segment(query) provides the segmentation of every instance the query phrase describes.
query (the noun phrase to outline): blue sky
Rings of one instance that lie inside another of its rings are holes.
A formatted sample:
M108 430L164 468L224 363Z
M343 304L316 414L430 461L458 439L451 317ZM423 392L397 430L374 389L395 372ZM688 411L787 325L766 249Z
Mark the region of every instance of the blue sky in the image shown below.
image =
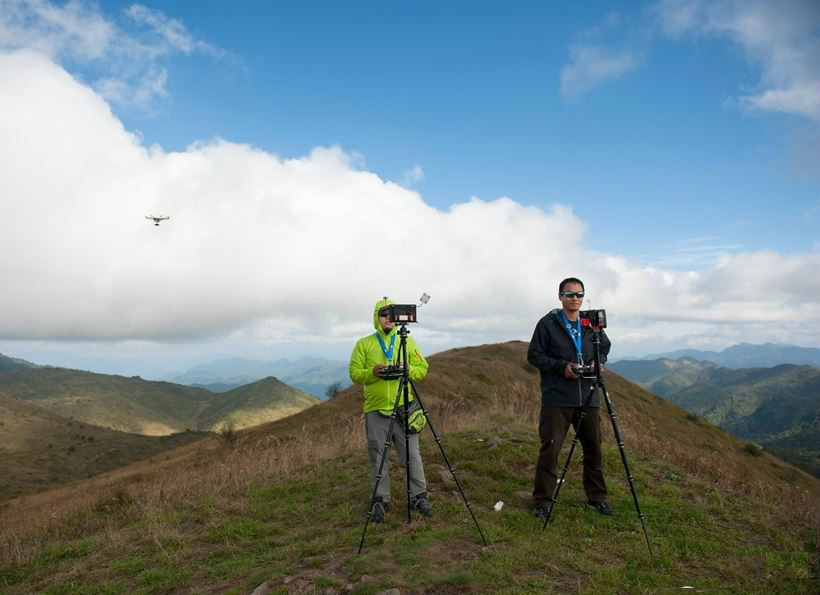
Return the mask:
M768 111L749 113L732 106L732 99L760 85L761 68L728 36L671 39L655 27L650 4L626 3L419 3L399 9L379 3L310 2L306 3L265 3L227 10L218 3L162 3L163 13L184 23L192 34L226 51L226 57L178 55L169 60L168 97L157 99L148 110L122 111L124 124L167 149L183 149L194 140L218 137L248 143L286 157L303 155L316 146L336 145L361 155L368 170L400 183L416 165L425 175L412 186L439 209L475 196L490 199L506 195L524 204L568 203L589 225L589 242L593 247L651 261L680 244L730 251L767 248L793 253L816 248L820 198L817 156L810 173L792 153L818 148L816 124L804 117ZM634 54L637 65L617 78L601 82L574 98L561 95L561 72L570 62L572 46L587 44ZM114 16L127 4L102 3Z
M537 318L556 304L553 285L572 273L587 279L593 305L610 309L611 335L624 356L687 347L719 349L740 341L818 344L820 332L805 333L800 321L820 315L820 6L810 1L663 0L643 3L421 2L400 6L377 2L160 3L0 0L0 132L7 141L0 149L0 202L15 224L0 241L0 251L17 256L0 267L4 278L16 280L0 305L11 314L0 326L0 351L51 363L86 361L126 373L175 368L216 355L277 356L316 353L344 358L356 336L366 333L372 300L386 294L410 302L423 290L432 294L427 327L418 330L429 351L489 341L527 339ZM155 211L173 216L159 231L142 225L143 215ZM405 275L391 275L385 261L410 253Z

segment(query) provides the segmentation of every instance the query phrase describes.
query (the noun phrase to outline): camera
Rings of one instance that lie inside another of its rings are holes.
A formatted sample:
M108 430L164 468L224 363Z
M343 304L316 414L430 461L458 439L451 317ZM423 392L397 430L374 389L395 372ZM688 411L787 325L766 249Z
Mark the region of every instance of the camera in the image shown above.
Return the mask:
M417 323L417 306L413 304L392 304L388 306L387 305L389 321L396 323Z
M604 309L599 309L597 310L593 310L581 311L580 314L581 325L584 327L590 328L594 330L600 330L607 327L606 318L606 313Z
M575 364L572 366L575 373L584 378L597 378L594 362L590 362L586 363L583 362L579 364Z
M393 380L398 379L402 377L404 373L404 369L403 365L399 364L395 365L392 364L382 369L381 378L387 380Z

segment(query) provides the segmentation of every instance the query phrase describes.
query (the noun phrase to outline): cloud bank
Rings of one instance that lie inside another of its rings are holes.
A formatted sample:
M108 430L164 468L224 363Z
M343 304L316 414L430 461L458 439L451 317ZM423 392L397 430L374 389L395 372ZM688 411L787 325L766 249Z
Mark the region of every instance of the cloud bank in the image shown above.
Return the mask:
M647 266L584 248L585 225L566 204L544 209L524 206L509 198L466 200L443 212L428 205L420 194L359 168L355 159L338 147L320 147L301 157L291 159L220 139L196 143L179 153L142 145L139 138L124 128L101 95L38 52L0 53L0 202L2 207L0 321L0 339L29 341L205 340L228 336L252 342L343 342L369 331L372 304L384 294L400 301L414 301L424 290L434 298L422 313L427 344L457 345L528 337L537 318L556 305L557 281L572 274L585 280L592 305L609 309L612 335L628 345L659 337L681 339L700 335L754 341L818 340L818 330L804 323L820 317L820 255L765 252L727 255L706 270L683 272ZM172 216L158 228L143 218L150 213Z

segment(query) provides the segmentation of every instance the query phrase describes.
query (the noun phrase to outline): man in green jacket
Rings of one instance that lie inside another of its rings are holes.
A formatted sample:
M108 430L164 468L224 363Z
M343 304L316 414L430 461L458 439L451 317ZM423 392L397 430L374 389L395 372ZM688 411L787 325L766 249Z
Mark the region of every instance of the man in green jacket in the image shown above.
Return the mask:
M376 303L373 314L375 333L358 340L351 355L349 366L349 376L354 383L363 385L365 424L371 470L371 493L375 486L384 445L388 440L390 419L398 393L400 380L383 379L385 368L390 364L399 364L399 339L396 325L387 318L387 306L396 303L386 297ZM417 511L425 516L431 516L433 511L427 498L425 477L419 447L419 433L411 433L409 437L410 481L411 502ZM373 522L381 522L388 508L390 497L390 486L387 461L384 467L371 514ZM407 337L407 355L410 377L414 382L423 379L428 372L428 364L412 337ZM393 425L391 441L395 446L402 466L406 465L405 456L406 452L404 427L398 420ZM412 389L409 397L413 401Z

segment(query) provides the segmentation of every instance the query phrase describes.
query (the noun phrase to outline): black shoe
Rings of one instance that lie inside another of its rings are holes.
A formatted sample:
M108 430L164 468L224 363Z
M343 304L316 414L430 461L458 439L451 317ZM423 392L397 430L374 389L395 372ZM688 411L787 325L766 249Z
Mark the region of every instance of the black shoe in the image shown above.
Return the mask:
M429 517L433 515L433 510L426 495L420 495L414 500L413 505L414 507L422 516Z
M378 523L383 521L386 513L388 509L388 503L384 502L381 497L377 497L375 501L371 510L371 519L374 523Z
M599 513L603 515L610 516L615 513L606 501L588 501L587 506L595 510Z
M533 509L533 514L541 520L547 520L549 513L549 505L536 505Z

